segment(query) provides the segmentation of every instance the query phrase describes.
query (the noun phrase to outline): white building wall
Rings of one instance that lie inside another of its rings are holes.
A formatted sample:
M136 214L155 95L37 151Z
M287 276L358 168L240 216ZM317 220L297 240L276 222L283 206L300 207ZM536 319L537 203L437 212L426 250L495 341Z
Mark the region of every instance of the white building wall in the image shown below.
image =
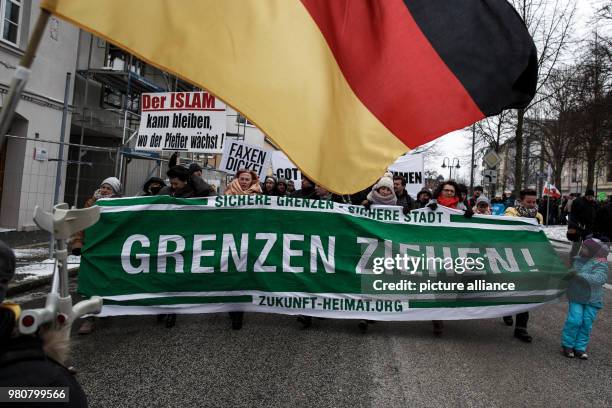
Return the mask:
M24 96L27 100L21 99L16 111L27 123L27 130L23 136L60 142L62 108L67 73L71 73L71 86L68 94L70 105L73 91L78 39L78 29L73 26L58 19L52 18L47 26L33 64L30 78L25 88ZM33 156L35 148L46 148L49 158L57 158L59 153L59 145L29 139L27 142L10 142L14 145L25 143L25 148L11 150L21 152L23 157L7 159L0 219L0 226L22 230L36 228L32 220L33 208L38 205L48 210L52 209L55 184L55 176L58 163L53 161L34 161ZM25 0L22 12L22 24L29 23L28 27L21 27L24 31L18 48L4 44L0 46L0 61L4 63L0 69L0 87L7 87L15 70L5 66L17 66L40 12L38 0L29 1ZM66 121L66 143L69 139L70 114ZM62 165L61 181L65 179L65 161ZM21 175L21 183L15 183L17 175ZM63 200L63 185L58 200ZM66 148L63 155L65 160L67 153Z

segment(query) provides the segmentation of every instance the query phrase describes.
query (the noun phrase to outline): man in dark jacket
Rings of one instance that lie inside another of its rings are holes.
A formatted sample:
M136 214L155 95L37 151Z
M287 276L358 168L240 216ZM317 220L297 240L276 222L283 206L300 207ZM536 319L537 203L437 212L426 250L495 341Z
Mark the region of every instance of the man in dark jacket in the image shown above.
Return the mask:
M189 170L182 166L178 165L168 169L167 175L170 181L170 185L165 187L160 190L159 195L168 195L179 198L206 197L210 194L211 188L203 179L195 174L190 175Z
M430 201L432 197L431 191L427 188L423 188L417 195L415 205L415 209L425 208Z
M569 215L568 228L576 228L579 233L576 241L572 243L572 247L570 253L570 260L578 254L582 240L593 233L596 212L597 210L594 191L590 189L585 192L584 197L578 197L573 201Z
M397 175L393 177L393 185L395 194L397 198L397 205L403 207L403 213L406 214L414 208L414 201L407 191L405 187L406 185L406 181L404 177Z
M594 227L594 235L600 239L606 237L608 241L612 241L612 194L608 198L607 203L605 203L597 210L595 218Z
M315 183L311 180L307 178L304 174L302 174L301 189L293 192L290 196L292 197L299 198L312 199L316 199Z

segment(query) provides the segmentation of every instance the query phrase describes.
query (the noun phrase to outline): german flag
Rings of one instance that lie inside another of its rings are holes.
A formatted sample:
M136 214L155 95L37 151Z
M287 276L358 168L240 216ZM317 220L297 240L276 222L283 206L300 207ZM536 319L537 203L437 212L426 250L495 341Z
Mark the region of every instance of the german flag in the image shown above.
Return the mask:
M534 96L537 76L537 56L534 44L521 18L506 0L180 0L42 0L43 8L127 50L143 60L213 93L247 117L268 135L307 176L337 193L352 193L371 185L395 159L410 149L505 109L525 107Z

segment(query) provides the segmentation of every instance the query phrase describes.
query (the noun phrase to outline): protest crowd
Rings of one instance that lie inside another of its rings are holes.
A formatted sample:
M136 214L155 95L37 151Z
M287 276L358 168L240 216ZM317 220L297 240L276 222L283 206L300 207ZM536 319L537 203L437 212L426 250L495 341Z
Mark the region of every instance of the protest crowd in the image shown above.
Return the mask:
M452 180L440 182L433 192L425 187L413 198L406 190L406 181L404 177L388 172L369 188L351 195L340 195L332 193L303 175L299 189L294 189L293 183L268 175L262 181L254 171L240 169L224 191L217 192L214 187L202 179L202 169L196 162L187 166L177 165L177 155L172 155L166 181L156 176L144 181L141 196L166 195L179 198L193 198L220 195L250 195L288 196L301 199L324 200L370 208L377 205L400 206L404 215L413 210L426 208L433 211L441 206L463 211L464 217L501 215L536 219L539 224L546 223L542 211L542 200L537 198L537 191L528 189L521 191L519 197L514 197L509 190L491 200L484 195L484 189L477 185L469 195L467 187ZM612 199L597 205L593 191L588 190L584 197L570 196L562 208L567 220L568 230L567 236L573 243L571 258L575 275L570 286L570 308L562 337L562 351L568 357L575 356L586 359L586 350L592 325L598 311L602 306L603 293L601 287L606 282L608 265L606 259L612 234ZM100 198L121 197L121 184L114 176L104 180L84 206L91 206ZM528 332L529 311L512 316L505 316L502 321L509 326L514 326L514 336L524 342L531 342L532 338ZM230 312L231 328L239 331L243 324L244 312ZM89 334L95 329L95 319L91 317L83 320L78 334ZM79 255L85 237L81 231L72 239L72 254ZM176 314L158 315L158 321L165 321L166 327L171 328L176 324ZM433 334L438 337L444 333L444 321L433 320ZM313 324L312 316L298 316L298 321L305 330ZM359 320L358 327L361 332L367 332L371 320Z

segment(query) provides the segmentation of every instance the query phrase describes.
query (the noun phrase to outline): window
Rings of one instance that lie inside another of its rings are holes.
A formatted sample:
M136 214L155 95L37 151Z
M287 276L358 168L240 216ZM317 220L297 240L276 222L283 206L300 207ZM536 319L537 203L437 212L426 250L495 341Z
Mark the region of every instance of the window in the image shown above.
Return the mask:
M242 114L238 113L237 114L237 123L240 124L245 124L245 121L247 125L255 126L254 125L254 124L247 119Z
M1 29L2 33L2 40L3 40L17 46L19 45L20 35L19 36L21 22L22 0L1 0L1 9L0 11L2 15Z
M120 110L124 109L123 108L123 99L127 96L122 92L112 87L104 84L101 96L101 106L104 108L112 108ZM140 109L140 94L132 93L127 101L127 109L135 113L139 113Z

